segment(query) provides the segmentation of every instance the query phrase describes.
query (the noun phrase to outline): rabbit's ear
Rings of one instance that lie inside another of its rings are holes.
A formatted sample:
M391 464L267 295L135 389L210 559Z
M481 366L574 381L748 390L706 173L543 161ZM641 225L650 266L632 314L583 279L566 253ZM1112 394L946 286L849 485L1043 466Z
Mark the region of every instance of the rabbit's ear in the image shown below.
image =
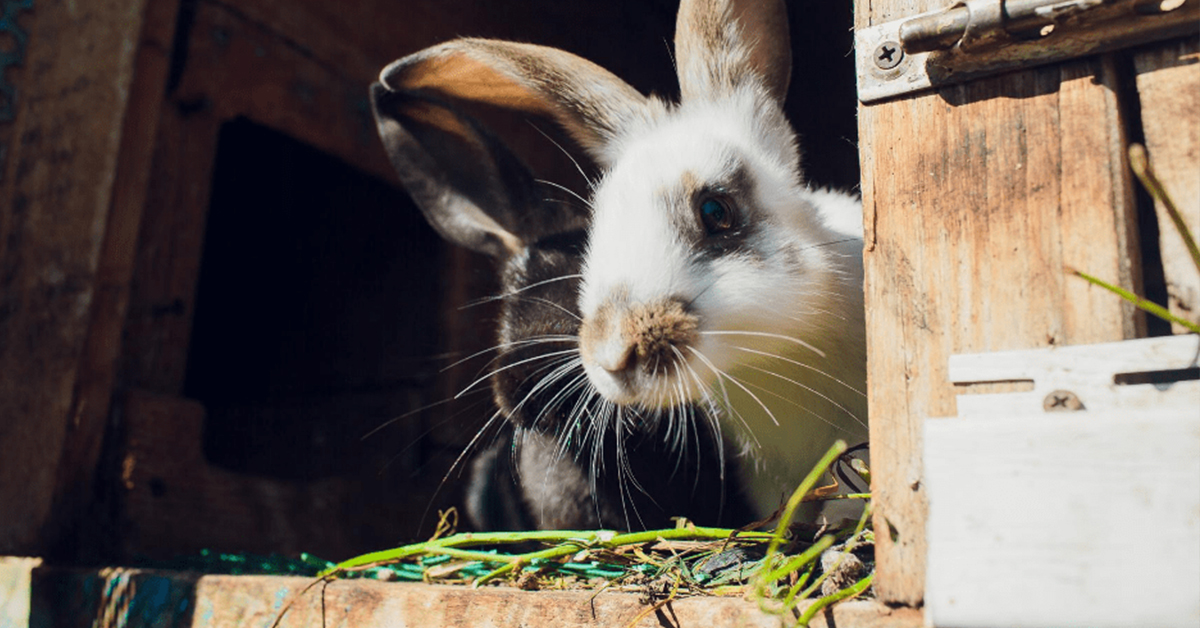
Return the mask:
M758 81L779 104L785 100L791 71L791 51L785 2L781 0L682 0L677 17L675 40L676 57L683 100L710 98L714 95L727 94L749 81Z
M387 153L403 184L432 226L446 239L471 249L498 257L505 257L521 250L526 244L517 220L520 207L533 204L533 181L528 169L506 148L472 120L440 103L408 94L390 91L378 83L371 85L371 101L378 129Z
M553 119L603 166L608 166L613 145L630 124L649 116L648 100L631 86L598 65L570 53L549 47L486 39L457 39L419 52L392 63L381 72L380 82L391 91L414 92L449 103L491 107L531 116Z

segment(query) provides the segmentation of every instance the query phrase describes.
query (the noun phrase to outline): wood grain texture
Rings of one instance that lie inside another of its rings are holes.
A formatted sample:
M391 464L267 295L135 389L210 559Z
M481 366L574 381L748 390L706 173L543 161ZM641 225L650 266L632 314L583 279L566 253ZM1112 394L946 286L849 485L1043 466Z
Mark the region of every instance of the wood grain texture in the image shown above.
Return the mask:
M296 556L304 552L335 560L426 538L439 511L455 505L458 496L432 479L414 480L415 472L384 451L384 464L363 464L364 468L313 480L266 477L227 470L205 458L203 435L206 412L200 402L133 389L119 396L122 432L111 447L119 453L116 487L118 506L116 546L110 553L125 560L157 559L168 560L203 550ZM356 399L359 408L382 408L379 414L393 413L408 400L393 394L363 395ZM305 405L280 409L280 414L297 416L304 412L326 413L347 406L343 397L322 404L306 400ZM419 462L444 474L455 453L427 452ZM362 457L373 461L381 455L364 445Z
M634 85L648 90L652 85L646 78L664 79L657 83L673 82L662 38L669 37L676 7L669 2L565 3L552 0L510 1L453 0L396 2L388 0L366 0L350 3L331 3L318 0L208 0L255 23L266 26L323 65L343 75L365 82L376 78L383 66L395 59L449 39L466 36L521 40L563 48L605 65L623 77L633 74ZM661 52L664 57L649 62L643 57L627 54L629 46Z
M339 529L335 512L346 510L344 481L336 479L310 483L276 481L232 473L209 465L204 457L202 436L205 408L196 402L131 390L124 399L125 435L121 447L122 528L121 541L124 555L165 558L204 550L296 554L304 550L322 555L343 555L346 545L337 541L348 529ZM315 522L324 530L304 529ZM315 511L327 516L312 516Z
M110 412L110 404L118 363L138 233L144 206L160 108L168 73L170 51L179 0L149 0L135 61L135 70L123 127L111 204L96 273L95 290L88 332L75 389L78 421L67 437L56 478L55 506L76 547L62 547L77 560L88 560L105 545L103 538L110 531L97 523L101 516L94 506L99 496L79 487L94 487Z
M964 627L1121 626L1195 627L1200 620L1200 480L1200 415L1195 412L1197 395L1189 395L1193 403L1170 410L1138 408L1050 414L1043 413L954 419L930 419L926 424L926 467L930 503L928 588L925 609L931 625Z
M42 552L55 543L64 521L83 502L90 487L73 484L74 471L95 461L64 459L64 445L77 432L95 438L97 416L88 402L105 403L87 392L84 362L101 273L108 218L115 189L126 110L131 99L145 0L101 0L86 2L39 2L35 11L21 17L29 32L26 64L20 75L20 106L10 129L0 190L0 375L0 488L0 552ZM52 516L52 503L57 500L64 513Z
M1177 205L1193 235L1200 234L1200 157L1200 40L1195 37L1148 47L1135 53L1133 57L1136 71L1144 137L1151 162L1167 190ZM1158 203L1157 211L1160 234L1160 247L1171 312L1193 322L1200 319L1200 271L1196 268L1163 207ZM1175 334L1187 331L1182 326L1174 325Z
M195 289L198 276L219 125L203 100L181 103L169 100L162 105L145 205L137 245L121 354L121 373L125 385L163 393L179 394L183 384Z
M670 626L725 628L764 628L780 626L780 617L761 613L752 601L726 597L690 597L673 602L631 624L647 608L634 593L578 591L523 591L506 587L469 587L353 580L341 580L303 590L316 582L310 578L267 576L228 576L128 569L82 570L12 565L11 571L26 570L25 581L33 584L24 601L34 626L87 626L108 609L122 627L145 628L168 625L213 628L272 625L283 604L299 596L279 625L283 628L322 628L333 626L412 628L435 626L478 628L498 626L551 626L565 628L653 627ZM892 609L873 601L850 600L819 613L810 624L813 628L917 628L922 626L921 612L908 609Z
M927 506L921 459L923 418L955 414L954 388L946 376L950 354L1118 340L1138 333L1135 312L1063 272L1068 265L1113 278L1122 285L1133 287L1132 199L1125 169L1117 79L1110 60L1094 58L1038 69L1015 72L943 90L861 107L859 119L866 243L865 262L872 456L879 575L875 587L883 601L913 605L921 603L925 572ZM856 28L935 8L938 3L903 0L856 1Z

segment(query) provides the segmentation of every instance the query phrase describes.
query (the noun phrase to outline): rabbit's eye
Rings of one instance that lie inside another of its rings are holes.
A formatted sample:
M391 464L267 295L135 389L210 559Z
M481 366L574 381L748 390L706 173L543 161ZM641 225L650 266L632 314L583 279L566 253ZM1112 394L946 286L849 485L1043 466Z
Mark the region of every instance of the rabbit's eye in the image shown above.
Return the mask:
M700 202L699 211L700 217L708 233L712 235L726 231L732 227L734 222L734 210L732 204L726 200L718 197L710 197Z

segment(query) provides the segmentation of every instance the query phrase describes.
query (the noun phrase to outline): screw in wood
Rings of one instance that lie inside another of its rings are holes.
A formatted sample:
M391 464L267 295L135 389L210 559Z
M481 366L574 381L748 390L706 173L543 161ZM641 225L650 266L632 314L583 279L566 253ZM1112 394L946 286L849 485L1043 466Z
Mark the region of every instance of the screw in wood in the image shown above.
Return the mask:
M899 65L904 56L904 52L900 44L894 41L888 40L878 45L874 53L874 61L877 67L884 70L892 69Z
M1083 404L1079 398L1073 392L1062 390L1055 390L1047 395L1043 402L1043 407L1045 411L1052 412L1076 411L1085 409Z

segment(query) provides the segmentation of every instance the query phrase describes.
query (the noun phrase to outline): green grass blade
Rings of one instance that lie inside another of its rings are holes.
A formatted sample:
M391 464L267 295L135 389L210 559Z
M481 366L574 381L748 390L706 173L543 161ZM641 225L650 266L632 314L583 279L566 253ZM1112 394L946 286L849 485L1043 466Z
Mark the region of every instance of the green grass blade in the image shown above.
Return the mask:
M1084 279L1090 283L1109 291L1145 311L1160 318L1180 325L1196 333L1200 333L1200 325L1186 320L1173 314L1165 308L1151 301L1145 299L1129 291L1104 281L1086 273L1073 269L1067 269L1071 273Z
M810 621L823 609L832 604L860 594L871 586L875 573L872 573L853 585L828 596L823 597L818 599L803 612L798 620L798 626L807 626Z
M1131 169L1150 193L1166 210L1180 236L1184 241L1186 247L1199 273L1200 271L1200 250L1195 237L1191 232L1170 195L1167 192L1151 166L1148 159L1145 147L1139 144L1131 144L1128 150Z

